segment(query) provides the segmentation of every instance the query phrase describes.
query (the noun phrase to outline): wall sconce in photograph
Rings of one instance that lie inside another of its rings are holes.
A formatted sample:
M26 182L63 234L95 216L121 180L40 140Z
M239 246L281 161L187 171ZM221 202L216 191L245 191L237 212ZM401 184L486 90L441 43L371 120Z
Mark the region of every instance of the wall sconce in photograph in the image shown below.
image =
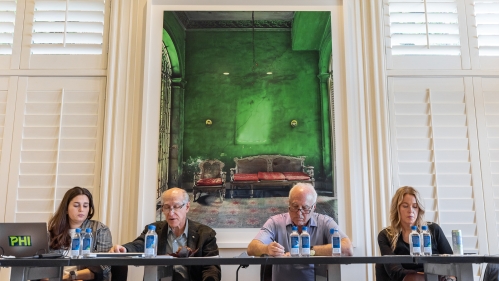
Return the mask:
M212 120L210 119L206 119L205 123L207 127L208 126L211 126L212 124Z
M292 120L290 124L292 126L290 127L294 127L293 128L297 126L298 124L297 120Z

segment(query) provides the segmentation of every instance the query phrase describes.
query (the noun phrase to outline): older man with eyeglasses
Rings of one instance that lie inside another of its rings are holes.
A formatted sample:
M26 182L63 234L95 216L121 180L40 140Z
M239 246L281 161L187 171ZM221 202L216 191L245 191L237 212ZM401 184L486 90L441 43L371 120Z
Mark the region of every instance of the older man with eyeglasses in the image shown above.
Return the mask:
M331 228L339 229L338 225L330 216L314 213L317 197L317 193L312 185L305 183L298 183L289 191L289 202L288 213L283 213L270 217L253 240L249 244L247 250L248 255L257 256L265 255L274 256L286 256L290 255L289 235L292 231L292 226L297 226L300 234L303 226L306 226L310 235L310 244L313 248L314 255L327 256L332 256L332 249L330 233ZM283 280L289 281L295 280L299 281L315 280L313 265L274 265L272 271L272 281ZM349 256L353 255L352 245L350 240L340 229L342 255Z
M162 210L167 220L154 223L158 237L158 255L164 255L168 253L175 253L181 247L188 247L197 252L193 256L199 257L218 256L219 252L215 237L216 233L212 228L186 218L190 207L189 196L185 190L178 188L172 188L162 193ZM172 273L173 281L186 281L190 280L197 281L219 281L221 277L220 265L194 266L185 266L175 265ZM131 242L121 245L114 245L110 252L144 252L144 239L148 229L147 225L141 235Z

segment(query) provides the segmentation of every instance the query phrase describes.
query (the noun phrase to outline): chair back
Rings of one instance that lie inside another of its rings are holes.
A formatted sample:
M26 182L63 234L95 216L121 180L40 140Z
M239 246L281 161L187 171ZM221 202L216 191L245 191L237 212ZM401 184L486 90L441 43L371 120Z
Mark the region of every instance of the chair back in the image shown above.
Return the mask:
M225 164L219 160L215 159L213 160L207 160L203 161L199 164L200 172L200 177L201 179L212 178L219 178L221 177L221 173Z

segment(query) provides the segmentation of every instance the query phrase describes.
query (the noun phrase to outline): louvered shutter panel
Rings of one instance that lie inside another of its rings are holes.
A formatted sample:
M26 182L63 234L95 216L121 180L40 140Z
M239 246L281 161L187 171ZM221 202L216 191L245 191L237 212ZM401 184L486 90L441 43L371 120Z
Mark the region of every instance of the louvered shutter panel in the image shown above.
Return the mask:
M485 206L487 214L487 220L489 239L489 254L499 254L499 78L474 78L473 82L474 86L475 96L477 111L477 120L480 144L480 149L482 173L484 187Z
M67 1L47 1L37 0L35 3L33 26L32 45L31 50L32 54L90 54L97 55L102 54L102 49L104 25L105 0Z
M393 182L395 188L406 185L415 187L423 196L426 208L426 220L439 223L451 244L451 230L461 228L463 235L464 252L486 251L486 241L485 225L483 209L474 207L483 205L479 163L472 91L469 90L470 81L462 78L389 78L390 124L392 139Z
M12 169L9 184L9 198L6 217L14 221L47 221L58 206L65 192L74 185L88 188L94 196L94 203L98 205L100 178L100 161L102 146L103 112L104 106L105 78L25 78L25 95L23 102L18 103L19 111L23 111L24 115L18 115L22 121L16 120L17 132L15 137L19 144L12 153L17 153L11 165Z
M12 54L12 49L14 33L15 22L16 14L16 0L0 0L0 55L8 55Z
M475 15L475 20L477 31L478 38L479 56L499 56L499 1L492 2L488 0L486 1L475 1L474 5Z
M499 0L479 0L473 2L472 8L468 9L468 13L470 36L469 40L470 44L470 50L475 64L473 68L482 69L499 69Z
M441 69L445 68L458 69L462 68L461 61L463 51L467 50L467 42L461 33L460 21L464 21L464 17L459 15L459 11L463 10L462 5L455 0L385 0L385 11L386 49L389 69L404 69L408 67L414 69ZM468 57L467 52L463 56Z
M23 44L23 53L21 63L22 68L66 68L105 69L107 62L107 36L109 21L110 1L102 0L27 0L26 10L33 12L26 15Z
M19 58L21 45L23 25L22 27L24 15L24 1L8 0L0 0L0 69L8 69L13 68L17 69L19 66Z

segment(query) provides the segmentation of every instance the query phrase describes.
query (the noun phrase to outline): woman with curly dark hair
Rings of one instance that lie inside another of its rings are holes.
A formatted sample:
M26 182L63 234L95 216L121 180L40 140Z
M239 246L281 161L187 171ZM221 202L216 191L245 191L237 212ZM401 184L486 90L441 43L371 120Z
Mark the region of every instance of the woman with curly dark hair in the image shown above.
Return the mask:
M74 233L76 228L80 228L83 234L87 228L92 229L93 241L92 252L108 252L112 245L112 237L109 228L100 222L91 219L94 214L94 207L92 195L86 188L76 186L68 190L65 194L56 212L49 222L48 227L50 237L49 246L52 251L59 252L69 256L71 243L71 238ZM110 266L96 266L80 267L66 267L63 280L110 280Z

